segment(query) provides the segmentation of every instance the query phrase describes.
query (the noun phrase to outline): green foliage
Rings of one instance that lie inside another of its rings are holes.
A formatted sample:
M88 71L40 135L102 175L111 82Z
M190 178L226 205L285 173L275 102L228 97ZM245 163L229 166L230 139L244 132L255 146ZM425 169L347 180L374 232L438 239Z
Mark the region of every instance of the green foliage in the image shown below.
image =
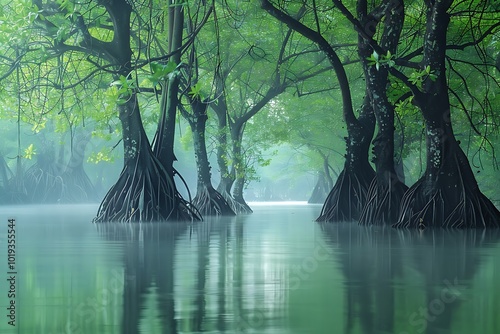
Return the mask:
M133 93L135 89L135 81L128 78L122 75L121 75L118 80L114 81L110 84L111 87L115 87L117 88L115 92L116 99L116 103L119 104L124 104L129 100Z
M92 152L88 158L87 161L90 163L97 164L101 162L113 162L114 160L109 149L104 149L98 152Z
M190 90L188 94L194 99L198 99L203 100L204 98L203 94L202 93L202 86L201 82L197 82L196 84L190 87Z
M420 71L412 72L408 78L411 83L415 85L419 88L422 88L422 83L428 78L433 81L435 81L437 77L431 69L430 66L426 66L425 69L424 69Z
M287 153L301 155L301 165L295 174L318 170L322 162L319 151L330 157L333 165L340 166L343 162L345 128L340 111L342 107L335 76L332 71L316 72L329 66L326 58L314 45L296 33L291 33L286 47L281 45L288 33L288 28L278 23L259 8L258 2L232 1L216 3L217 21L212 15L193 42L196 52L197 73L188 68L189 58L185 52L181 57L182 67L165 56L168 49L168 3L153 1L146 6L135 3L131 28L130 47L134 56L131 74L113 79L116 69L100 50L91 50L83 44L83 32L76 28L76 20L83 19L91 37L104 44L113 41L112 21L101 4L60 0L48 10L34 6L31 0L16 0L0 5L0 47L2 51L0 69L1 119L16 123L19 109L22 125L36 133L49 129L61 133L85 126L92 132L93 140L107 143L92 153L88 161L94 163L113 160L114 154L108 148L115 145L121 135L116 105L126 103L133 93L138 93L144 127L154 132L158 116L158 103L155 89L173 73L192 71L187 92L192 98L209 99L216 105L219 95L224 94L229 120L234 121L250 112L271 88L282 85L287 88L282 95L275 97L247 122L242 147L247 163L239 168L249 173L246 177L251 180L275 159L272 146L286 144L290 149ZM484 156L492 156L492 149L485 138L493 138L499 123L500 91L498 87L499 72L500 38L494 30L479 46L447 51L447 56L454 69L446 69L450 88L457 95L451 95L454 127L472 157L478 151ZM331 2L316 1L318 23L310 6L301 19L308 27L319 30L334 47L342 59L351 62L356 60L357 33L338 10L332 10ZM498 17L496 2L473 1L457 3L453 10L448 36L451 44L461 45L481 36ZM421 153L422 120L410 97L399 99L410 90L392 76L388 92L390 101L394 103L398 119L396 127L405 131L404 157L410 159ZM396 60L418 49L421 44L425 18L422 1L405 2L405 37L401 39L398 54L372 54L367 60L374 67L396 67ZM366 86L360 79L362 71L358 63L345 67L350 80L353 104L360 106ZM427 80L436 80L435 71L428 66L421 70L398 67L418 89ZM196 1L180 1L172 5L184 7L196 24L206 8ZM304 2L280 2L291 15L296 15ZM213 78L216 73L223 75L224 90L216 92ZM219 131L210 116L207 138L219 136ZM191 143L191 132L185 130L180 141L184 147ZM231 151L224 156L228 164L236 162ZM345 2L350 11L355 12L356 1ZM483 135L467 136L473 126ZM410 61L417 65L422 56L418 54ZM8 143L7 152L17 144ZM25 156L33 157L37 152L33 151ZM483 5L487 12L480 12Z
M387 54L388 55L383 55L379 56L379 54L375 51L374 50L371 56L367 58L369 67L370 66L375 66L378 71L380 67L385 65L389 67L394 67L395 65L395 55L392 55L390 51L388 49Z
M151 75L147 77L150 82L155 86L161 81L163 81L167 79L171 73L175 71L177 67L177 66L174 62L170 61L169 60L166 64L162 64L157 62L154 62L150 63L151 73Z
M35 149L33 144L30 144L24 151L24 158L30 160L36 155L36 149Z

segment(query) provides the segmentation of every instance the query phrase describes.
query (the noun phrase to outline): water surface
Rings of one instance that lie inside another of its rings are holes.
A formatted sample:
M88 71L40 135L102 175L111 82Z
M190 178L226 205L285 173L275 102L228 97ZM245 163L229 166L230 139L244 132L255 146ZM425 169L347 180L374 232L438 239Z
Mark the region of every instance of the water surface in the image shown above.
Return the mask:
M7 256L0 257L0 281L1 333L254 333L265 334L398 333L500 333L500 287L500 251L498 230L445 231L441 230L403 231L378 227L361 227L349 223L321 225L313 222L322 207L300 203L273 205L253 203L254 214L227 218L210 218L195 224L91 224L97 205L0 207L0 254L6 254L7 218L15 218L17 247L16 328L7 324Z

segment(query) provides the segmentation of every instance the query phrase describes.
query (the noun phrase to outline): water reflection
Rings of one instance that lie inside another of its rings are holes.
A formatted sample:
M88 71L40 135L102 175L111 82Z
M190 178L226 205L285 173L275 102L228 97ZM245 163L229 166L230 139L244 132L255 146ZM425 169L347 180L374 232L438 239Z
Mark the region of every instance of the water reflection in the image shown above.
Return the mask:
M176 243L180 235L186 232L189 227L185 224L96 224L100 234L108 241L119 242L124 245L123 257L124 273L123 306L121 332L125 334L140 333L178 333L177 322L175 318L174 289L174 259Z
M464 320L457 312L463 304L470 310L470 297L473 286L472 281L483 261L488 259L489 250L497 244L500 236L498 230L446 230L438 229L422 231L398 230L380 227L362 227L350 224L326 224L321 226L326 238L337 251L336 255L345 276L346 321L343 329L343 333L433 333L468 333L457 324ZM494 325L494 319L484 319L491 323L483 323L485 329L482 333L494 333L487 327Z
M445 231L441 230L405 231L376 227L360 227L354 224L318 224L313 221L322 207L299 205L277 206L255 205L253 215L210 219L193 225L179 224L90 224L96 208L73 206L0 208L0 214L13 216L18 220L19 261L19 311L22 333L96 333L105 334L136 333L214 333L303 334L454 333L500 333L500 320L497 315L500 304L500 263L499 230ZM0 322L0 333L9 333L9 328ZM6 291L5 284L0 280L0 291Z

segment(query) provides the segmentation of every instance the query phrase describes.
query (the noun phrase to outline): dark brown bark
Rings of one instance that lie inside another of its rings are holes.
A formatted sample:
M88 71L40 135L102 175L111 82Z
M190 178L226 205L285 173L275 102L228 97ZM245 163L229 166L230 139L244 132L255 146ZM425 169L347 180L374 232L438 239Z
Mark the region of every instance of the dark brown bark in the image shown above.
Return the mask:
M143 127L135 94L124 104L119 106L120 119L122 123L125 154L124 167L117 182L113 185L104 198L99 208L97 217L93 220L97 222L118 221L126 222L143 221L187 220L200 219L195 209L181 197L177 190L172 177L153 153Z
M336 181L325 202L321 211L320 215L317 219L318 222L337 222L358 220L367 200L367 194L369 186L375 176L375 172L369 162L368 155L371 140L373 135L375 122L371 105L366 95L358 121L348 129L348 137L346 137L346 142L347 146L344 167Z

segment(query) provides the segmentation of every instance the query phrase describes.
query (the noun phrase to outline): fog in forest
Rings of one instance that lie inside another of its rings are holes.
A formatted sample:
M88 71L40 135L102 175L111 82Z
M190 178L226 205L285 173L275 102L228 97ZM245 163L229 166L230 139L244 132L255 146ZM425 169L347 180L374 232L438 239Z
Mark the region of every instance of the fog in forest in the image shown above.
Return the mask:
M500 201L498 151L500 147L500 1L417 0L213 1L102 0L98 1L0 0L0 289L0 333L71 333L134 334L138 333L381 334L499 333Z

